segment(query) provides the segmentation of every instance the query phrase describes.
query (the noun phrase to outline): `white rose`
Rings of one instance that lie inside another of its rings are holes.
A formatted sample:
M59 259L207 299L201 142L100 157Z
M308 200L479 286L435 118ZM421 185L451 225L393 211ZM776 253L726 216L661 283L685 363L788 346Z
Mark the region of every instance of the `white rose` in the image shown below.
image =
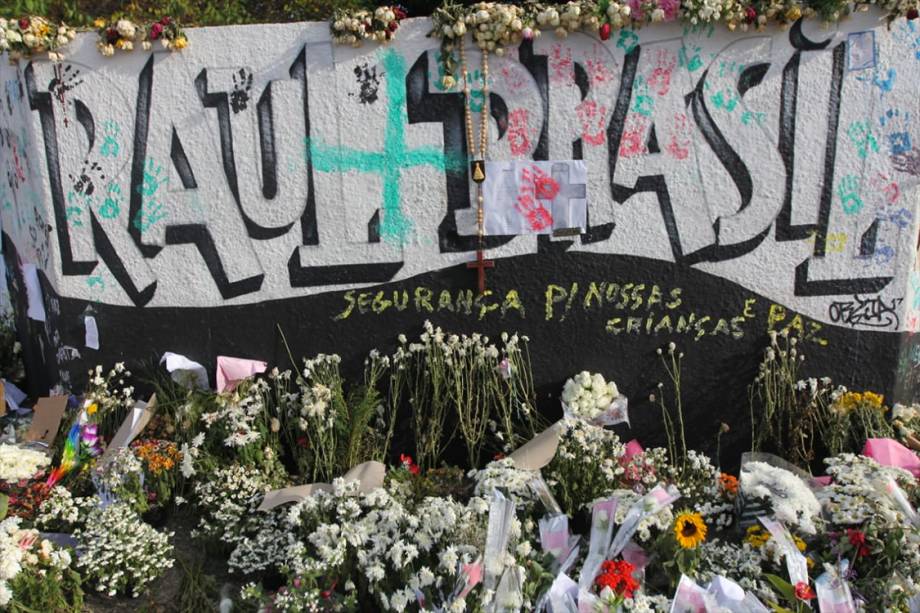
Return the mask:
M134 24L130 21L125 19L117 20L116 26L116 30L121 37L129 39L133 39L136 34L136 28Z

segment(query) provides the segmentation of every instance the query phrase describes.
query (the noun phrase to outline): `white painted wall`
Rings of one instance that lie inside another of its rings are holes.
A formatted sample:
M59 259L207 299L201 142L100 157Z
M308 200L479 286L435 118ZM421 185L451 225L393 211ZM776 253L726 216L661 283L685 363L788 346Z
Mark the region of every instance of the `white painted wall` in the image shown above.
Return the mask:
M3 228L24 258L39 264L61 295L114 304L136 303L101 257L103 235L147 306L206 306L254 302L354 287L360 283L292 287L288 264L295 251L304 267L403 262L394 280L472 260L472 252L441 252L437 231L447 211L442 123L407 123L405 75L422 54L429 54L429 92L440 94L428 19L406 21L392 46L366 45L358 50L331 45L327 23L190 29L188 49L178 54L154 53L145 159L135 189L142 217L129 220L139 84L151 54L140 51L103 59L91 33L79 36L63 64L0 62L1 206ZM801 226L819 223L824 189L828 243L805 236L778 242L776 229L786 194L787 169L779 150L784 73L795 60L789 32L773 28L767 33L686 32L676 25L647 28L601 41L581 33L560 41L549 31L534 43L534 54L547 56L549 108L544 109L535 80L513 49L503 58L491 58L491 88L508 106L509 132L500 140L493 120L490 159L530 158L547 120L549 159L571 159L573 141L581 138L589 176L589 212L591 224L616 223L610 238L590 244L578 239L571 250L675 260L675 229L684 257L713 245L740 245L766 232L761 243L739 256L693 264L824 322L834 321L832 303L853 300L852 288L875 278L878 289L859 293L876 305L895 305L900 328L917 327L911 276L916 253L920 132L920 26L900 20L888 30L874 13L861 13L830 29L806 22L803 35L824 47L799 53L790 223ZM246 107L228 108L240 204L236 203L222 161L218 110L205 107L195 88L205 69L207 92L246 91ZM234 297L223 295L195 245L166 243L176 226L207 226L229 283L252 282ZM257 104L270 83L278 194L270 200L263 195ZM698 88L711 122L746 169L750 185L746 202L726 166L703 135L702 105L687 104L686 96ZM629 50L638 42L641 50L622 140L611 144L605 131L615 110ZM675 218L670 237L655 193L639 193L617 203L610 182L628 186L649 175L663 176ZM53 126L68 240L61 241L49 175L47 136ZM305 246L301 218L310 191L305 152L311 147L318 241ZM522 236L488 252L494 258L536 252L537 237ZM756 62L770 64L760 84L739 96L738 75ZM305 50L311 132L306 134L301 81L290 77ZM835 55L842 75L837 129L828 126ZM197 186L184 185L172 156L174 134L187 158ZM29 108L29 80L38 96L52 88L53 119ZM382 242L368 243L367 223L381 208ZM473 210L455 214L460 234L475 235ZM590 89L583 100L572 63L582 66ZM240 210L257 225L273 238L251 237ZM661 153L644 151L652 123ZM611 145L619 150L614 178L608 162ZM832 176L825 172L826 152L836 150ZM377 75L376 101L367 103L375 82L364 71ZM874 245L865 233L877 223ZM64 266L66 248L76 264ZM362 101L361 78L369 84Z

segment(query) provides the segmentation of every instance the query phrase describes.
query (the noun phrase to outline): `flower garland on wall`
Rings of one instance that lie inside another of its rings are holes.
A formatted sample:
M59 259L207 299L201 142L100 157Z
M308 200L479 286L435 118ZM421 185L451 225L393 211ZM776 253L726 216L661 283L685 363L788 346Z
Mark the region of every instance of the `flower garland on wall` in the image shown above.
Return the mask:
M151 50L154 44L160 42L164 48L174 52L183 49L187 46L187 38L176 21L169 16L165 16L159 20L148 24L138 24L126 18L122 18L110 20L98 19L94 22L99 38L97 45L103 56L109 57L113 56L116 50L132 51L136 42L140 42L143 50Z
M35 57L46 54L50 61L60 61L64 59L63 49L75 39L78 30L64 23L56 24L40 16L27 16L17 19L0 18L0 53L8 51L11 62L26 57ZM188 46L188 40L178 22L170 16L165 16L158 20L148 23L139 23L123 17L108 19L96 19L94 25L98 34L97 48L103 56L112 57L116 50L131 51L138 42L143 50L151 50L158 41L166 50L179 51Z

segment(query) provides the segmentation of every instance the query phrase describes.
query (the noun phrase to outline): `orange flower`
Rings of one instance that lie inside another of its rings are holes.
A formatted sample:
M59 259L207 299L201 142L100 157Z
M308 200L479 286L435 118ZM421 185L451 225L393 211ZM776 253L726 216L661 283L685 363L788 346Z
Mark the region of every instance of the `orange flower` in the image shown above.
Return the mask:
M732 496L737 495L739 487L739 482L737 478L727 473L721 473L719 479L722 490L726 493Z

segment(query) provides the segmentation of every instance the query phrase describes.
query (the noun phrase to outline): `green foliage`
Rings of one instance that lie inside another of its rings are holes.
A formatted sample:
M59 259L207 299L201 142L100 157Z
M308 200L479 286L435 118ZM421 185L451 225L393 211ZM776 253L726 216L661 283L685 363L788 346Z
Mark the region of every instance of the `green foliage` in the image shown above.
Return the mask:
M178 610L183 611L208 613L217 611L215 604L218 600L219 593L215 578L211 575L206 574L203 569L202 561L187 563L179 557L179 560L183 574L180 586L178 600Z
M81 588L81 577L76 571L70 568L60 571L60 577L56 576L56 580L50 580L47 574L39 574L40 567L28 565L10 581L10 587L15 596L8 606L11 613L53 612L57 613L83 611L83 592ZM59 571L40 569L47 573L59 572Z

